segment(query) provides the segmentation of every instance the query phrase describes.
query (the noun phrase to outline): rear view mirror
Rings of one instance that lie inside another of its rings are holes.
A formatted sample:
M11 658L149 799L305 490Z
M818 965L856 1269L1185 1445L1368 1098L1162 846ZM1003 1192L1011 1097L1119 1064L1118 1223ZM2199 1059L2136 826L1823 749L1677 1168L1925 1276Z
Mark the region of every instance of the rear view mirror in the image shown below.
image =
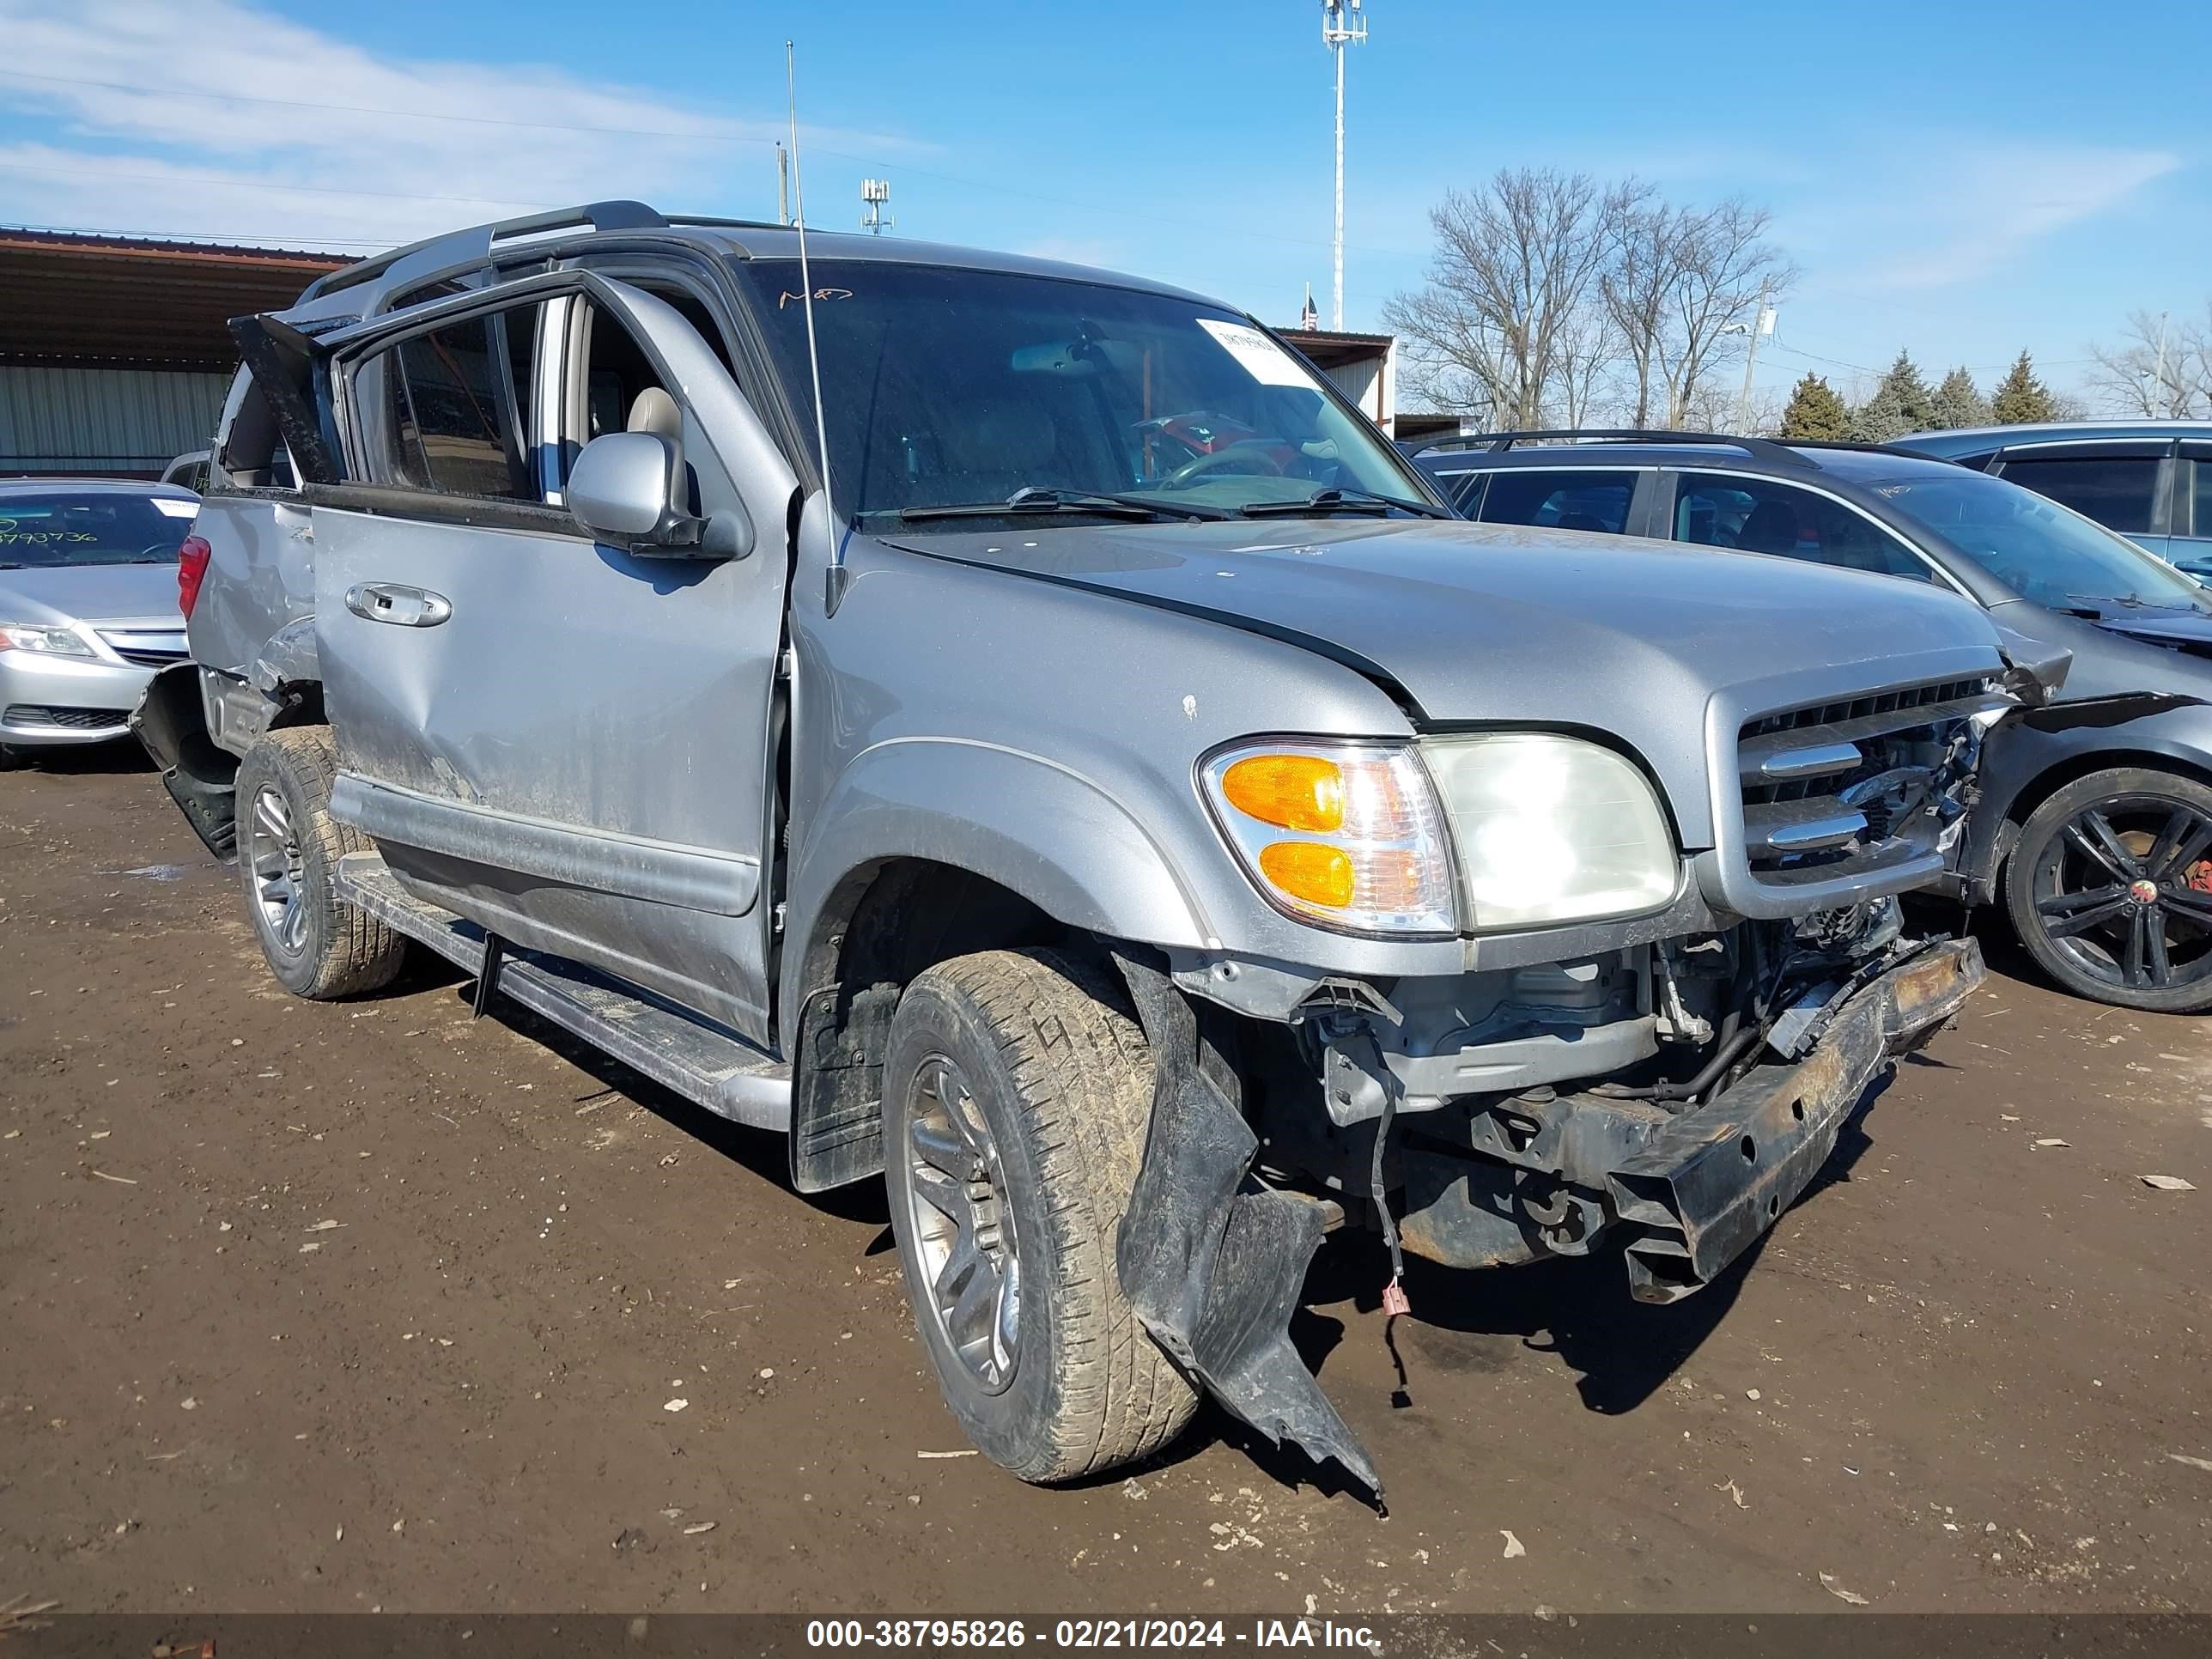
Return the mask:
M680 441L654 432L606 433L586 445L573 465L563 496L573 518L593 538L643 556L716 560L744 557L752 549L753 526L741 507L733 505L702 520L687 510L690 490Z

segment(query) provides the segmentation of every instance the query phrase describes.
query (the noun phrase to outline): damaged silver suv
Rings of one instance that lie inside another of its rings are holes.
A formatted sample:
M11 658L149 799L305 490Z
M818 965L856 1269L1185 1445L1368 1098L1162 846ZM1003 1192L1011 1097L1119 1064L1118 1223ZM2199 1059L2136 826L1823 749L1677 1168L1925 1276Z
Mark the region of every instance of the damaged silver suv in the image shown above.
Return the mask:
M883 1176L920 1330L952 1411L977 1447L1025 1480L1063 1480L1147 1455L1187 1423L1200 1393L1379 1491L1376 1471L1298 1358L1285 1328L1325 1227L1347 1222L1443 1264L1477 1268L1615 1247L1640 1297L1665 1302L1709 1283L1808 1184L1871 1079L1954 1012L1982 975L1974 945L1906 933L1895 896L1939 875L2008 673L1990 623L1956 597L1851 573L1572 533L1460 523L1370 424L1249 315L1154 283L1013 257L662 215L620 202L455 234L325 276L289 311L234 325L243 354L184 572L193 662L161 677L137 718L173 793L214 850L231 852L272 973L309 998L373 992L419 940L473 974L477 1006L508 998L715 1113L788 1136L792 1184L806 1194Z

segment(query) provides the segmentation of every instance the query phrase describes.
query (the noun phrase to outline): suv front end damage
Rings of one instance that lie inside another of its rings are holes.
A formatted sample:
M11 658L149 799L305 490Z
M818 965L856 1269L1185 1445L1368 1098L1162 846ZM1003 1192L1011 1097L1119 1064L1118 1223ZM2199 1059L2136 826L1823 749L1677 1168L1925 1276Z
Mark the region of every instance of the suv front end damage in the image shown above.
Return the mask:
M1630 758L1573 738L1428 738L1401 747L1261 741L1209 757L1200 781L1225 838L1264 892L1310 915L1334 895L1369 927L1462 927L1468 972L1382 981L1204 952L1170 952L1166 972L1125 955L1121 964L1159 1066L1151 1140L1119 1246L1122 1285L1155 1338L1244 1421L1343 1467L1379 1493L1371 1462L1291 1351L1285 1328L1330 1206L1383 1233L1395 1262L1385 1308L1399 1309L1398 1251L1463 1269L1583 1255L1612 1232L1638 1300L1670 1303L1713 1281L1808 1187L1870 1085L1955 1014L1984 975L1974 943L1908 935L1897 896L1932 878L1971 802L1982 735L2012 703L1988 678L1917 684L1727 719L1713 758L1731 799L1711 850L1680 852L1656 788Z

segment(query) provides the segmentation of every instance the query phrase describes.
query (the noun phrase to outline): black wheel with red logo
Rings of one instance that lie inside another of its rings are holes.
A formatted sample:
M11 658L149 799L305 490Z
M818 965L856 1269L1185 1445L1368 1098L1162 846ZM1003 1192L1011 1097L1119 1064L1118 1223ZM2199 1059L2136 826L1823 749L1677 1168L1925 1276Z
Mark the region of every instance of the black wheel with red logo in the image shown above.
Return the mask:
M2012 923L2029 953L2063 988L2088 999L2145 1011L2185 1014L2212 1008L2212 788L2179 775L2141 769L2117 769L2086 775L2053 793L2028 818L2007 864L2003 893Z

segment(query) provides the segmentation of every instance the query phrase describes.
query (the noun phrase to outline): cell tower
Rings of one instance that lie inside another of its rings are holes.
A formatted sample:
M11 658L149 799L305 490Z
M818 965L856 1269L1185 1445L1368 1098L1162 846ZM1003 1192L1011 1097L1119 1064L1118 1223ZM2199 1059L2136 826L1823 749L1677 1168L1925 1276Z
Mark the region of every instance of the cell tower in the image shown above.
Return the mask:
M1344 52L1347 45L1364 43L1368 34L1362 0L1322 0L1324 45L1334 53L1335 63L1335 154L1333 328L1340 331L1344 328Z
M860 222L862 228L872 234L894 228L893 222L886 215L890 187L888 180L865 178L860 183L860 198L863 204L863 211Z

